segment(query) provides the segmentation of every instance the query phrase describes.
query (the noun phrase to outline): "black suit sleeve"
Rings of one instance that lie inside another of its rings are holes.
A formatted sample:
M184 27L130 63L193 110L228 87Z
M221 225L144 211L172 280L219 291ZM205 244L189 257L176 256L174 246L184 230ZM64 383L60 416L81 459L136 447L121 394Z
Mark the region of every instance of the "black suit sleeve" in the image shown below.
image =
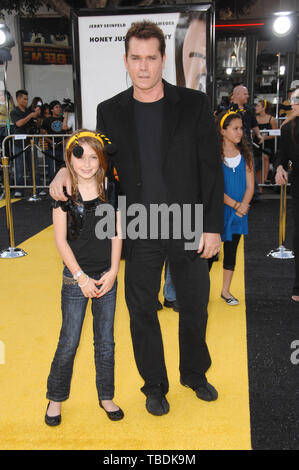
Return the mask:
M106 131L103 118L101 111L101 105L100 103L97 107L97 115L96 130L99 131L103 132L105 135Z
M209 233L223 233L223 216L224 194L224 187L222 163L220 151L219 139L215 123L207 96L203 96L203 104L199 121L198 138L199 173L201 192L201 197L203 205L203 231Z

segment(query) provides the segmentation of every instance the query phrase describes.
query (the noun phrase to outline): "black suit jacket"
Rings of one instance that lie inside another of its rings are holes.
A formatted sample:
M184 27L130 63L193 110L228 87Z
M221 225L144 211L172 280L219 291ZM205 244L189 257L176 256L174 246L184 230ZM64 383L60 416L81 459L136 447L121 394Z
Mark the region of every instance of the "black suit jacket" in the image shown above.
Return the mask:
M163 80L165 102L164 106L162 154L163 162L162 170L168 193L170 203L189 204L193 206L197 203L203 203L204 225L203 232L221 233L223 229L223 208L224 192L222 164L220 154L218 136L207 96L201 92L171 85ZM133 87L99 104L97 108L97 129L107 134L113 143L117 145L117 150L113 157L113 162L118 174L121 190L127 197L127 205L141 202L142 183L134 114Z
M292 174L291 193L293 197L299 198L299 118L294 118L296 120L290 121L281 128L281 134L278 151L278 155L275 164L276 167L281 164L287 172L288 166L289 159L292 163Z

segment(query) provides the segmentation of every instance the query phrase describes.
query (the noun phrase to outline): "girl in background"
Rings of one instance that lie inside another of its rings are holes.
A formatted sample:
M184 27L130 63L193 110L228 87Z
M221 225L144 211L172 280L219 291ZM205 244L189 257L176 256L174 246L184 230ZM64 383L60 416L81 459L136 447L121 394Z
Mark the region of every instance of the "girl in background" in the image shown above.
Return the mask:
M220 114L218 120L218 128L221 140L221 152L223 161L224 183L224 231L221 237L224 244L223 281L221 296L228 305L238 305L239 301L231 294L230 289L235 266L237 249L241 235L248 234L248 217L249 205L254 193L254 174L252 156L244 137L242 118L236 111L228 111Z

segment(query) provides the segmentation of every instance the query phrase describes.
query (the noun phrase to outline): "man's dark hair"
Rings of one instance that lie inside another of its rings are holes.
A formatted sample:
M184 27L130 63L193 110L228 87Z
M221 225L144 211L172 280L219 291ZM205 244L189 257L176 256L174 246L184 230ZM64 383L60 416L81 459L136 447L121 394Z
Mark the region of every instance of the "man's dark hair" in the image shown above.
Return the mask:
M16 98L17 98L22 95L24 95L28 96L28 92L26 90L20 89L22 90L18 90L16 93Z
M145 21L133 23L127 32L125 39L125 52L126 56L128 55L129 43L130 39L133 37L140 39L144 39L157 38L159 42L159 49L162 57L164 56L166 47L164 34L162 30L155 23L145 20Z
M54 101L50 102L49 107L51 114L52 112L52 111L54 107L54 106L58 105L62 105L61 104L58 100L52 100Z

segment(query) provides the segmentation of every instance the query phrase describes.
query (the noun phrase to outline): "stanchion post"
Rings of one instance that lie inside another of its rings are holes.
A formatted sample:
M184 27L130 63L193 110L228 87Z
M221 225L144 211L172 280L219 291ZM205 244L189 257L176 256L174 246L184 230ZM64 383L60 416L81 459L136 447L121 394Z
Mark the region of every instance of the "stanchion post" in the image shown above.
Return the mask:
M31 150L31 165L32 171L33 191L33 195L27 200L30 202L34 202L39 201L42 199L38 197L36 193L36 182L35 163L35 158L34 149L35 145L34 138L31 138L30 142Z
M276 250L272 250L267 256L275 258L284 259L290 259L294 258L294 253L290 250L289 250L284 247L286 227L286 205L287 185L286 184L282 185L281 184L280 201L279 227L279 246Z
M19 248L15 248L13 220L10 193L9 179L8 162L8 157L3 156L1 160L3 169L4 183L6 202L6 208L7 224L10 247L1 251L0 252L0 259L7 258L13 258L22 257L28 254Z
M282 185L281 187L280 202L280 221L279 240L279 244L280 246L284 244L285 239L286 221L286 196L287 192L286 189L286 185Z
M10 246L14 246L14 232L13 221L11 203L10 191L9 180L8 159L7 157L3 157L2 160L3 174L4 182L4 186L6 198L6 210L7 228L10 242Z

